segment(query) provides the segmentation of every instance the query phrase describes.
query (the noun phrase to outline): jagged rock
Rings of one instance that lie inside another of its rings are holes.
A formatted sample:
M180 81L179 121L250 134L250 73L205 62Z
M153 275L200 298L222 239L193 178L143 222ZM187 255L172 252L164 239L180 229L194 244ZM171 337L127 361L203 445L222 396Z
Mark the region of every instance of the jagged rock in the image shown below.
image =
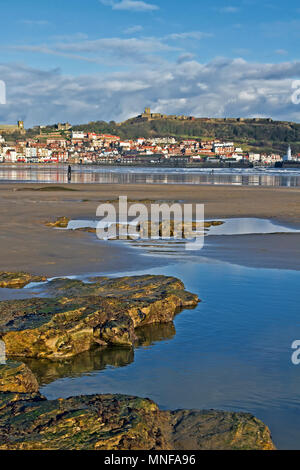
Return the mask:
M111 347L99 347L68 358L59 360L23 357L22 360L32 371L36 377L40 386L48 384L65 377L78 377L97 371L103 370L108 366L118 367L123 367L128 365L134 361L134 348L130 347L120 347L115 346ZM164 324L154 324L136 329L137 342L134 346L149 346L156 342L171 339L175 336L176 332L173 322Z
M149 221L146 221L137 225L134 233L131 232L132 228L129 224L115 224L116 236L110 239L120 239L120 232L128 235L122 235L122 239L129 240L136 239L136 233L143 239L154 237L167 238L190 239L195 237L195 232L204 233L214 226L218 226L225 223L221 221L189 222L191 223L168 221L157 223L153 223ZM74 232L78 232L97 233L97 229L93 227L82 227L73 229Z
M164 221L156 223L149 221L142 223L138 226L142 238L148 238L151 236L158 236L161 238L166 238L189 239L195 237L195 232L205 233L206 230L213 226L221 225L225 222L219 221L208 221L198 222L194 221L188 222L169 220L171 221Z
M270 431L264 423L252 415L247 413L237 412L229 412L210 410L178 410L180 411L170 412L170 418L172 429L172 441L175 449L180 450L252 450L274 450L275 447L271 439Z
M23 272L14 273L8 272L0 272L0 288L5 288L20 289L32 282L39 282L46 281L46 277L44 276L38 276Z
M101 395L74 397L49 401L39 394L0 393L0 450L170 450L233 449L270 450L274 448L268 428L260 421L248 414L211 411L161 411L152 400L120 395Z
M65 228L67 228L70 220L68 217L62 216L64 217L60 217L54 222L47 222L46 225L50 227Z
M171 277L149 275L113 279L105 278L94 278L91 283L85 283L81 281L65 279L58 279L48 283L48 291L55 297L49 298L39 298L0 302L0 338L4 341L6 348L6 354L10 356L44 358L58 359L71 357L100 345L105 346L113 345L132 346L137 340L135 328L151 324L171 322L176 314L182 309L195 307L199 301L197 296L186 291L182 282L175 278Z
M36 378L29 368L25 364L11 361L7 361L6 364L0 364L0 392L6 392L8 391L13 392L26 393L37 392L39 388L38 383Z
M194 221L188 222L170 220L156 223L147 220L138 224L135 231L140 235L141 238L148 238L152 236L158 236L162 238L176 238L188 239L196 237L194 231L203 232L207 231L210 227L224 224L224 221L208 221L198 222ZM122 239L132 240L131 228L130 224L126 224L116 223L115 226L116 232L116 236L111 239L120 239L120 231L128 236L122 236ZM50 227L63 228L67 228L71 219L64 217L60 217L54 222L47 222L46 225ZM79 228L71 229L75 232L97 233L97 229L93 227L81 227Z
M80 227L82 228L78 228L74 229L75 232L79 232L96 233L97 231L97 229L92 227Z

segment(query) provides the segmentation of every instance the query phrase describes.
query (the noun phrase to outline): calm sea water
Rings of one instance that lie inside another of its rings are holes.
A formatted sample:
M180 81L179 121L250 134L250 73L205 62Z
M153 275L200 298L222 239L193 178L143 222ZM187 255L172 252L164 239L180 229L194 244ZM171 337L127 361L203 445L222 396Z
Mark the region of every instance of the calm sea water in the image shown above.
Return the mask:
M216 184L254 186L280 186L293 187L300 186L300 169L282 170L269 168L265 169L217 169L213 170L209 169L159 168L108 167L82 166L73 166L72 183L150 184ZM0 165L0 182L41 183L67 183L67 167L63 166L31 166L21 167L17 165L8 167Z

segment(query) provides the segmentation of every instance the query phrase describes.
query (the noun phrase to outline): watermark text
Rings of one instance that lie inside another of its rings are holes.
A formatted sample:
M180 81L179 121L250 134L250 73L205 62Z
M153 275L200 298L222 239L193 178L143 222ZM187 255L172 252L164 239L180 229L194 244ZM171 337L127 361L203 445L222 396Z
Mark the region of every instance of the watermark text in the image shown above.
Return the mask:
M98 222L96 232L99 239L104 240L116 239L123 240L150 240L168 239L181 240L185 240L185 250L201 250L204 245L204 204L182 204L176 203L170 204L164 203L160 204L156 203L147 204L139 203L133 203L129 204L127 196L120 196L119 199L118 209L113 203L106 203L98 205L96 215L102 219Z

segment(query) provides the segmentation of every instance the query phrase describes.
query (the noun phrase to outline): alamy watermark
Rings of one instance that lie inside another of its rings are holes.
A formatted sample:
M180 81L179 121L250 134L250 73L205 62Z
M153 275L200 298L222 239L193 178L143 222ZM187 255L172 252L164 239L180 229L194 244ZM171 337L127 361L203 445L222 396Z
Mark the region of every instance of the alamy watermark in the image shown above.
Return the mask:
M291 347L294 351L291 357L291 360L294 365L299 365L300 363L300 340L296 340L292 343Z
M185 240L185 250L201 250L204 245L204 204L185 204L175 203L171 204L163 203L162 204L152 203L148 205L143 203L133 203L129 204L127 196L119 196L118 212L114 204L110 203L100 204L97 209L96 215L101 218L97 225L96 233L99 239L104 240L116 239L123 240L153 240L166 239Z
M0 105L5 105L6 103L6 85L4 81L2 80L0 80Z
M291 100L293 104L298 105L300 104L300 80L294 80L292 84L292 89L294 89L294 92L292 93Z

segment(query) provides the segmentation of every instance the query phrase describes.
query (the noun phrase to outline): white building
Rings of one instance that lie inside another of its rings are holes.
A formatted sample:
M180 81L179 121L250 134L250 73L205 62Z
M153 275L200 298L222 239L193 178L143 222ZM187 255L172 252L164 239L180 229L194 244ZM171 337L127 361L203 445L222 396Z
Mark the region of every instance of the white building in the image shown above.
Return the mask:
M289 145L287 153L283 158L283 161L291 161L293 160L291 148Z
M256 162L260 162L261 160L261 154L249 153L249 162L253 162L252 163Z
M37 149L34 147L26 147L25 150L25 155L27 159L36 158L37 156Z
M72 135L72 139L83 139L85 138L87 134L81 131L78 131L74 132L73 130Z
M224 142L222 143L214 143L213 146L213 152L217 154L234 153L235 149L234 143L232 142Z
M7 162L13 163L17 162L17 153L15 149L16 148L10 147L4 147L3 150L2 154L4 158L4 161Z

